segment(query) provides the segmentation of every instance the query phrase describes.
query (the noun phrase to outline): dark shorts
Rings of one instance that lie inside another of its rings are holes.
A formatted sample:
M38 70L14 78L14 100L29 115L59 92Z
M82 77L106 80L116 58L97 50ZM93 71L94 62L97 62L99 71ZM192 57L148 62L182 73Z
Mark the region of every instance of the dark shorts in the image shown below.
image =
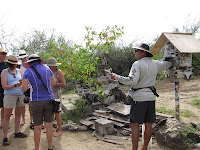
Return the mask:
M54 113L53 112L53 104L50 104L50 100L45 100L47 101L31 101L30 104L31 111L33 119L34 124L35 126L39 126L39 125L43 124L43 121L48 122L52 122L53 120Z
M141 124L146 123L154 123L156 118L155 111L155 101L145 101L141 102L135 101L132 100L131 104L130 115L130 122L133 123L137 123ZM128 96L129 99L133 99L132 98Z
M0 108L4 107L3 106L4 93L3 95L3 93L0 93Z

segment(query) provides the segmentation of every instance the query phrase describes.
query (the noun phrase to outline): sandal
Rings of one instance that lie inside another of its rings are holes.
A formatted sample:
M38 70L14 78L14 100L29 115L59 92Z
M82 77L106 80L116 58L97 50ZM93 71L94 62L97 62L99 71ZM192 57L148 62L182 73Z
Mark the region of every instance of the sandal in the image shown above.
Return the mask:
M52 148L48 148L48 150L55 150L55 147L53 145Z
M31 122L30 129L34 130L34 124L32 123Z
M22 121L20 124L20 126L23 126L25 123L25 121Z
M14 138L23 138L27 137L27 135L23 133L20 132L16 134L15 132Z
M2 144L4 146L10 145L9 144L8 139L6 138L4 138Z

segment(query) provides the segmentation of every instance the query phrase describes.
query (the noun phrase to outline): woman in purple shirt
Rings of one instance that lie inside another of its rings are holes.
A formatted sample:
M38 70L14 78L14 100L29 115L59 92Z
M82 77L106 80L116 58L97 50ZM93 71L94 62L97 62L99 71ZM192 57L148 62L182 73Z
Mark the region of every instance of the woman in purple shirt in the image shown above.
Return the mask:
M31 54L28 61L26 62L26 66L28 69L24 72L22 82L22 91L26 91L28 88L28 82L30 86L30 106L34 124L34 134L35 150L39 150L39 146L40 142L41 132L43 125L43 121L44 119L46 129L48 144L48 150L52 150L55 148L52 146L53 134L53 106L50 102L51 99L54 99L54 95L51 86L54 86L56 82L52 72L49 67L48 67L42 64L46 63L36 54ZM35 72L32 68L32 66L37 70L41 77L41 79L40 80ZM44 87L43 83L46 84L47 89ZM43 82L44 83L41 82L42 79Z

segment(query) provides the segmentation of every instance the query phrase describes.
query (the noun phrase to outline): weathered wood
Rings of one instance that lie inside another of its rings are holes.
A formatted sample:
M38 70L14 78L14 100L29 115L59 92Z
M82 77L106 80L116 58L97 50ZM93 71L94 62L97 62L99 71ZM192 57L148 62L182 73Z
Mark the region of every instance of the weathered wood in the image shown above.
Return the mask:
M104 139L112 140L123 141L128 140L130 138L119 136L108 135L104 136Z
M79 122L84 125L88 127L92 126L94 123L94 121L88 121L83 119L82 118Z
M113 104L107 107L109 109L120 114L124 116L128 116L130 112L130 105L126 105L121 103L116 103L114 104Z
M114 140L109 140L103 137L99 136L96 134L93 135L95 136L97 140L102 140L102 141L114 144L120 145L124 145L124 143Z
M129 125L129 122L125 120L123 120L118 117L111 114L103 114L95 113L94 111L93 115L104 118L106 118L106 119L114 121L114 124L120 127L122 127L126 125Z
M192 34L193 33L162 33L161 35L151 50L152 53L155 54L160 53L165 45L168 41L174 45L181 53L200 53L200 41L195 38Z

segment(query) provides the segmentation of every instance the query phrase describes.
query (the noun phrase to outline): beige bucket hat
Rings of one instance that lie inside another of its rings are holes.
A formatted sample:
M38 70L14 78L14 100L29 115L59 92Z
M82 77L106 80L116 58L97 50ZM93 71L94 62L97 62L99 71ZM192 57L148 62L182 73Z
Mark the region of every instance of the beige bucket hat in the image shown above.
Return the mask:
M47 60L47 64L45 65L50 66L57 66L61 65L61 63L57 63L55 58L51 57L53 58L48 58Z

